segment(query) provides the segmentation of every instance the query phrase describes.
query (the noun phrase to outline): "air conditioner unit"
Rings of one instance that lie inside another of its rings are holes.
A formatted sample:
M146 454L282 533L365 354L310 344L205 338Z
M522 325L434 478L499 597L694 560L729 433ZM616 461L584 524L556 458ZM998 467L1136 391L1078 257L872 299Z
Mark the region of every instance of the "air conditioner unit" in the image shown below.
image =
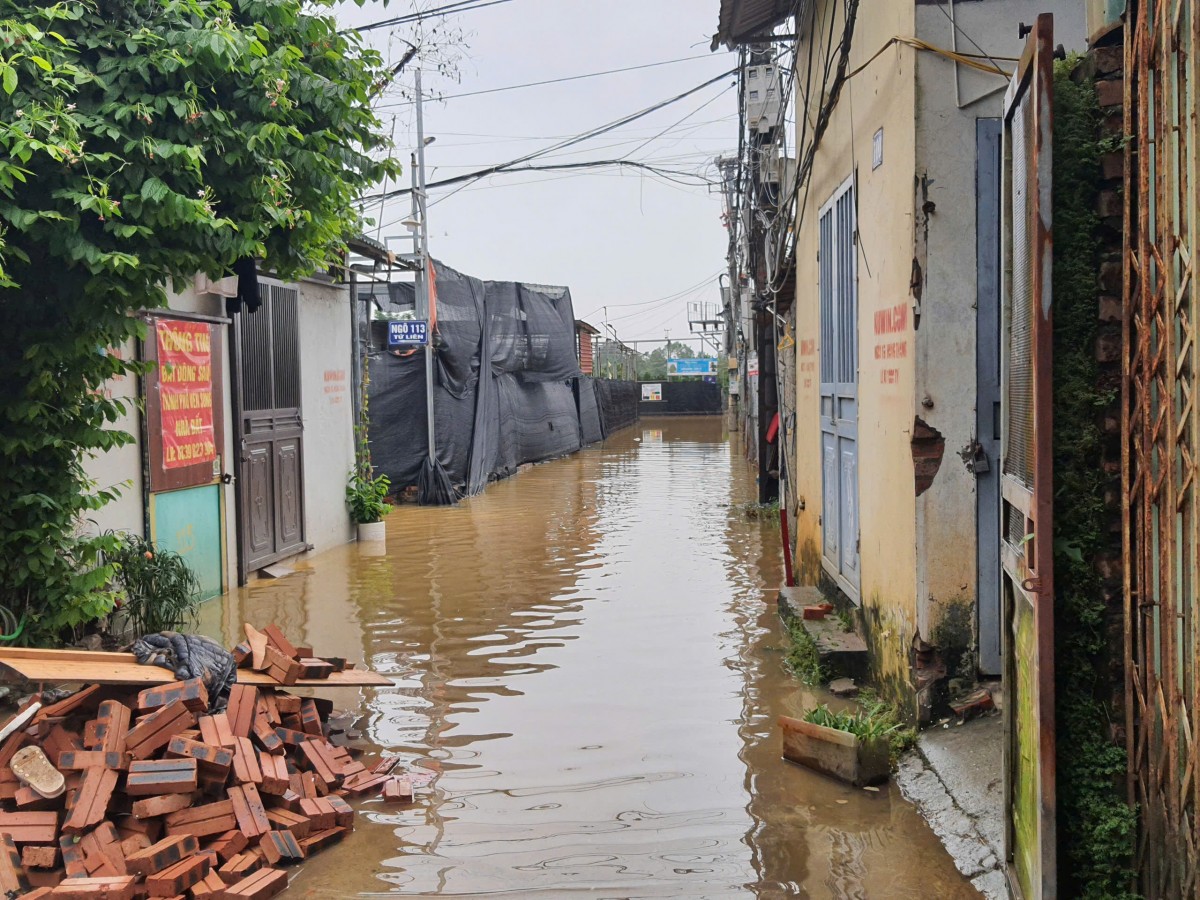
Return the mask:
M203 273L198 273L194 279L194 286L197 293L204 294L212 294L228 298L237 296L238 279L236 275L214 280Z

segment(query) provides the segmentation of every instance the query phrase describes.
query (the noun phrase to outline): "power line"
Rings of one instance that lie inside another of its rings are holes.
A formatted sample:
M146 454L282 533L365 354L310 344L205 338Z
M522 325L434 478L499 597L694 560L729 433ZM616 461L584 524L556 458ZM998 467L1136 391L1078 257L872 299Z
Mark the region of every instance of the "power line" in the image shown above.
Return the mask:
M602 135L644 117L709 87L734 73L737 70L729 70L686 91L644 109L550 146L503 163L476 171L430 183L425 188L432 188L467 183L492 175L500 173L536 159ZM410 187L363 197L360 202L369 202L408 195L413 191Z
M510 2L512 0L456 0L458 1L428 10L411 13L359 26L342 29L339 34L370 31L423 20L429 18L442 17Z
M494 88L439 96L435 99L439 101L486 95L501 92L562 83L621 73L647 69L702 59L712 59L711 55L705 54L613 69ZM381 109L414 105L414 101L398 101L388 104L381 104L376 108Z

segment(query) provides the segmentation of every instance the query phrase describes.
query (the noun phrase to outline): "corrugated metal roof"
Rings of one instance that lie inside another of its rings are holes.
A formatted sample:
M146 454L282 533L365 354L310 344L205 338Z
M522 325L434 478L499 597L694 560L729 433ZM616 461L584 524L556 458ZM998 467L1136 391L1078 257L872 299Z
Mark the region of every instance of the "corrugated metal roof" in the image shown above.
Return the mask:
M751 43L754 39L769 34L772 28L792 14L798 5L798 0L721 0L718 32L713 36L712 49L724 45L731 48L742 43Z

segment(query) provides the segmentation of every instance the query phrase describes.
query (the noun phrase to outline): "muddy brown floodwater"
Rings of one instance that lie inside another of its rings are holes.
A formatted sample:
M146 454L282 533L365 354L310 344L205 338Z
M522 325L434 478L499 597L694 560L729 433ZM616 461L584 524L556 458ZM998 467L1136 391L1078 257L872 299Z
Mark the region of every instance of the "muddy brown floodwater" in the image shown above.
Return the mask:
M205 609L205 630L231 641L243 621L274 622L321 653L360 659L394 679L395 688L337 692L336 704L355 713L368 751L395 753L434 776L412 809L365 801L352 836L296 871L289 897L346 897L390 894L465 897L723 898L727 897L964 898L977 896L914 809L891 786L877 793L852 789L782 761L776 717L800 712L817 699L785 671L785 641L771 590L783 582L777 525L748 518L738 505L754 499L753 475L718 418L648 419L577 455L529 469L455 508L400 507L389 516L386 557L355 544L320 555L286 578L257 583Z

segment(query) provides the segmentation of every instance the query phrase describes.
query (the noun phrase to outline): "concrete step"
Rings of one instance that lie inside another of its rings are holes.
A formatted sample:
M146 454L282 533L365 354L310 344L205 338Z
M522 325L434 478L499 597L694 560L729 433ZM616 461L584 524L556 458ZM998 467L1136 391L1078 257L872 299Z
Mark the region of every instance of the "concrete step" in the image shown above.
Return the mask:
M804 619L804 607L819 605L826 602L825 596L815 587L780 587L777 600L781 616L788 622L798 621L815 641L822 665L835 675L861 680L865 680L868 673L868 651L865 641L856 631L846 632L837 618L832 613L821 619Z

